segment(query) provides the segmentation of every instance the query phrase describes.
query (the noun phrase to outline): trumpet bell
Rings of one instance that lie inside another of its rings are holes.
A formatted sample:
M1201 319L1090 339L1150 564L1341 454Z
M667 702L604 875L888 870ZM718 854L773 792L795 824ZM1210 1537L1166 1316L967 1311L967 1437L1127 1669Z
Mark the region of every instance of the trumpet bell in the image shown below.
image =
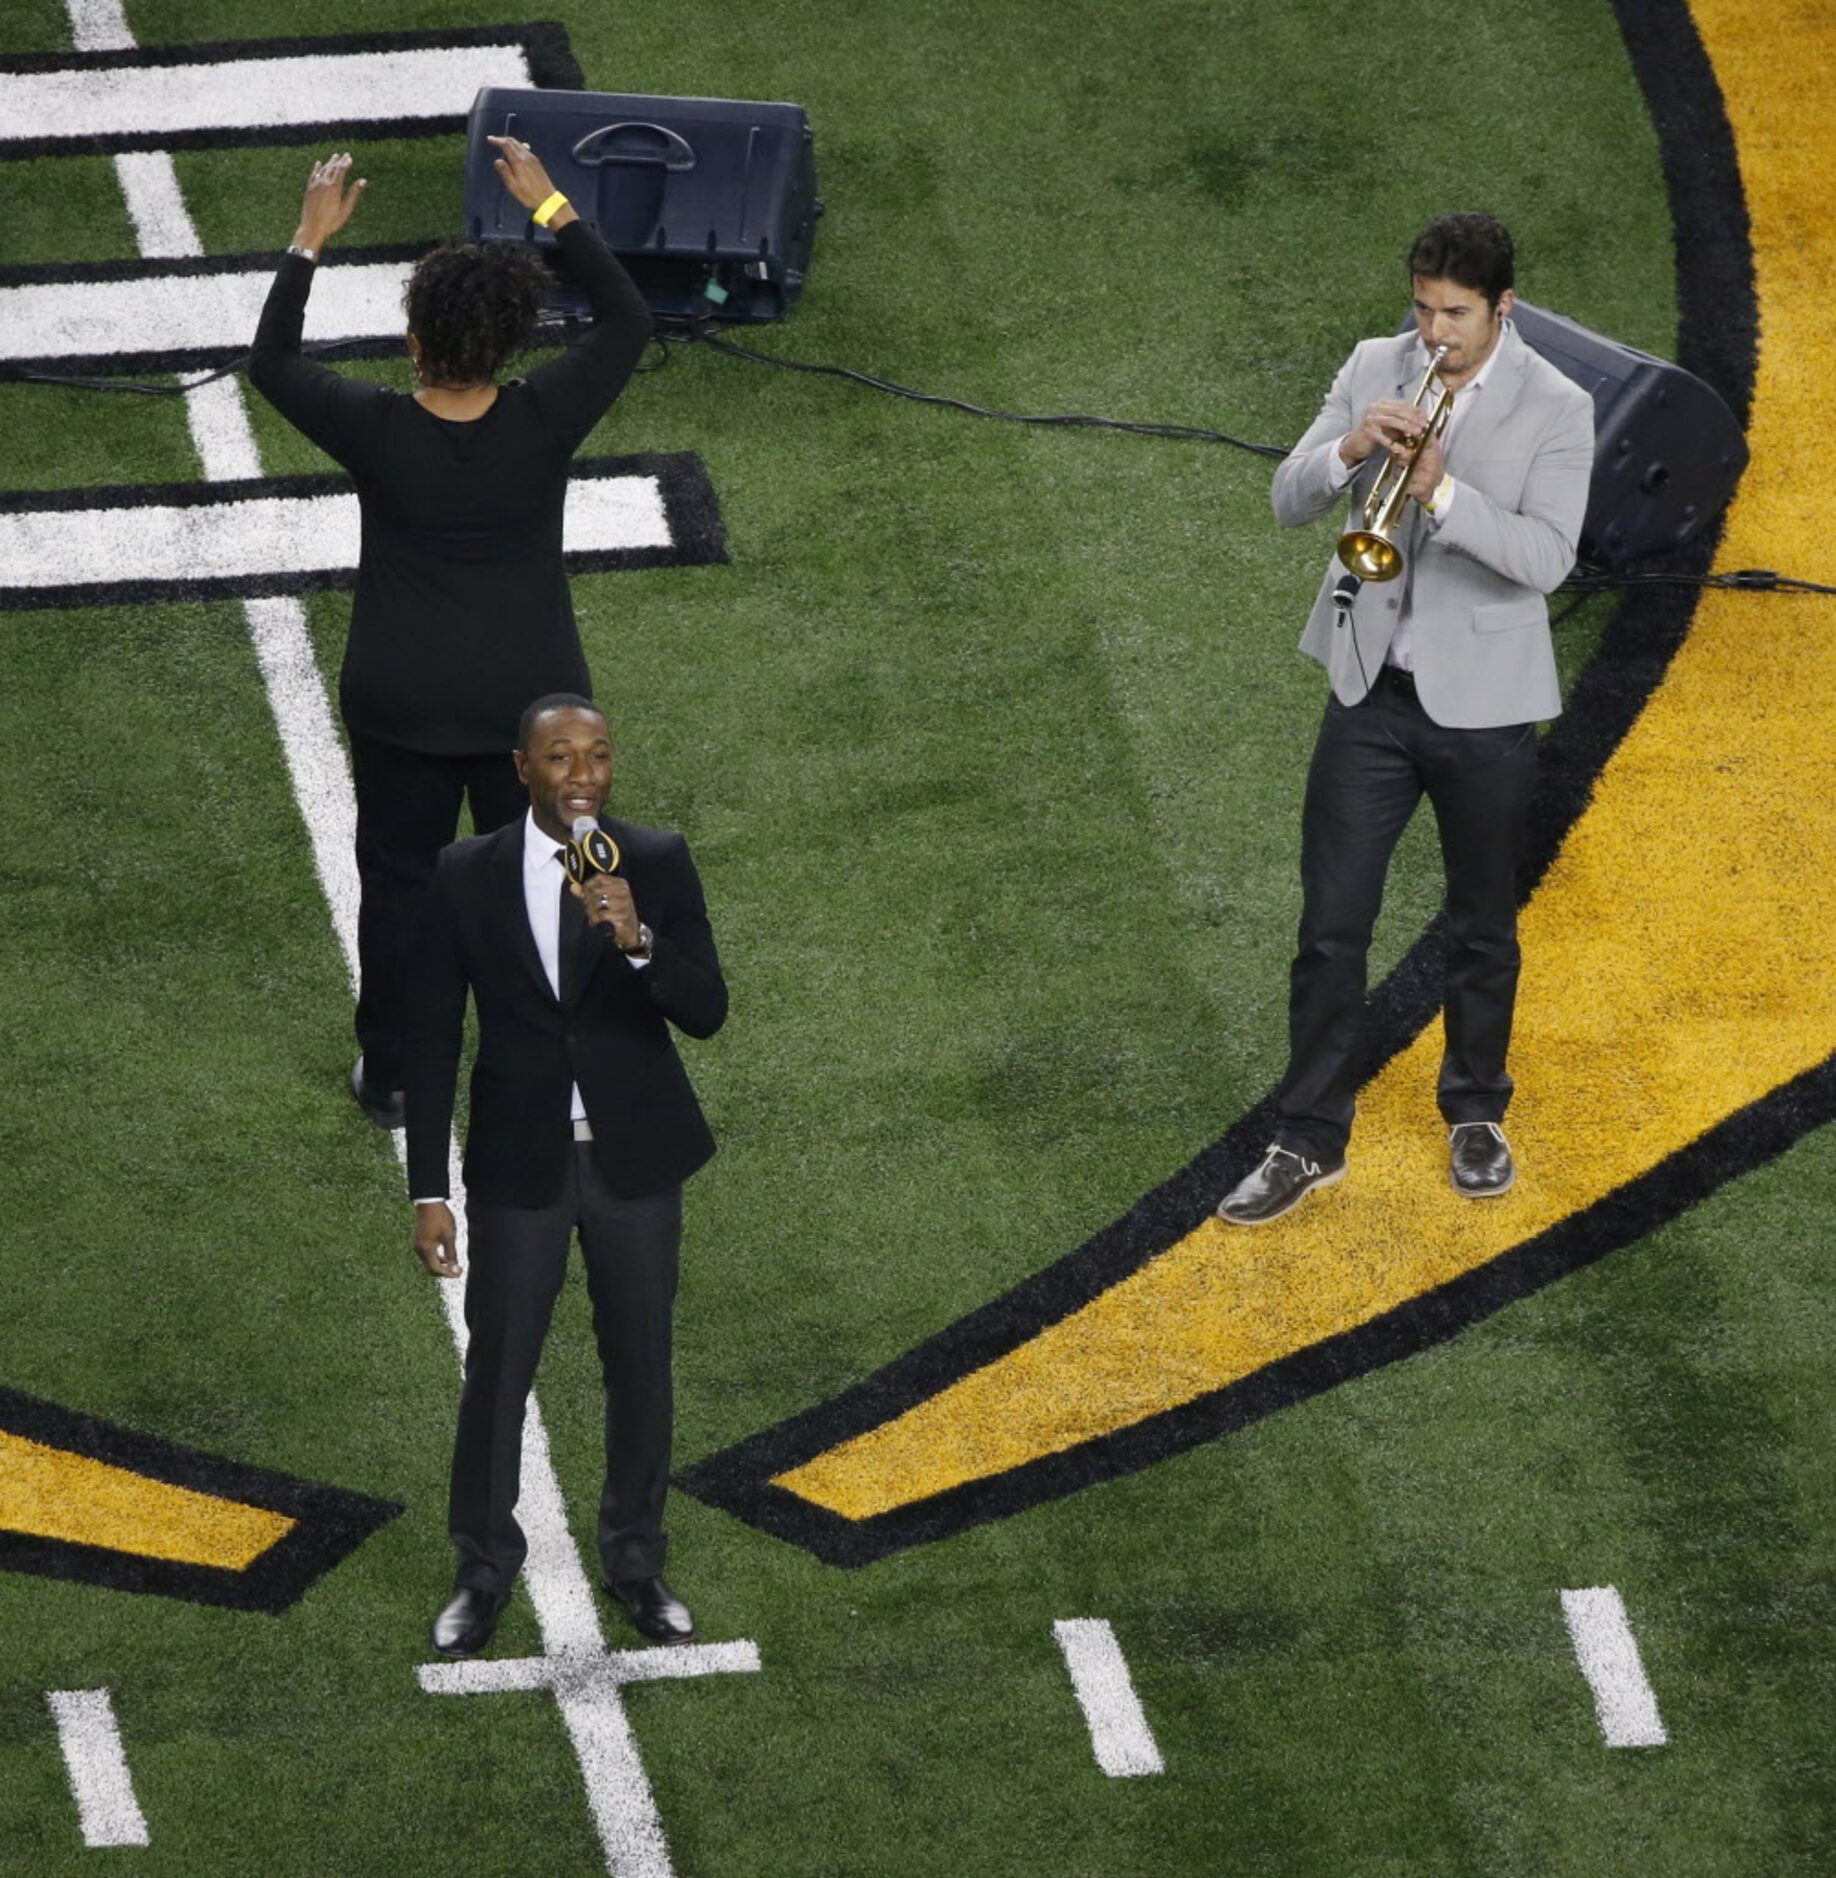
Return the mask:
M1403 570L1403 553L1395 537L1401 532L1408 485L1424 448L1444 433L1450 417L1454 392L1444 385L1431 399L1431 388L1448 347L1436 347L1417 389L1414 404L1426 421L1407 446L1393 445L1371 484L1358 513L1361 525L1343 532L1338 543L1338 557L1351 572L1366 581L1381 582L1392 580Z
M1366 528L1351 530L1342 535L1338 544L1338 555L1343 564L1363 580L1381 583L1395 578L1402 570L1403 556L1396 544L1382 533Z

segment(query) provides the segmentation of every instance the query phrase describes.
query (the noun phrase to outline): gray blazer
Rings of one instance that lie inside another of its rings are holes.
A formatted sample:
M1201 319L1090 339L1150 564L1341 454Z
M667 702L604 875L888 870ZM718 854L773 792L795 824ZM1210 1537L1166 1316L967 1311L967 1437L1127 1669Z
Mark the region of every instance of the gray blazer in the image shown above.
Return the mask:
M1417 694L1431 719L1450 728L1485 728L1553 718L1561 707L1545 597L1570 571L1587 504L1593 461L1593 407L1591 397L1507 329L1483 389L1453 427L1446 462L1459 490L1444 520L1437 524L1414 503L1406 504L1400 540L1406 569L1393 583L1366 583L1356 600L1350 629L1337 628L1330 594L1344 569L1335 554L1326 571L1300 647L1327 667L1335 694L1347 705L1360 702L1383 663L1407 591ZM1316 521L1341 504L1327 482L1333 449L1374 400L1411 397L1428 363L1418 335L1371 339L1358 345L1335 379L1317 419L1275 473L1271 496L1276 519L1286 528ZM1351 478L1353 513L1382 465L1376 453Z

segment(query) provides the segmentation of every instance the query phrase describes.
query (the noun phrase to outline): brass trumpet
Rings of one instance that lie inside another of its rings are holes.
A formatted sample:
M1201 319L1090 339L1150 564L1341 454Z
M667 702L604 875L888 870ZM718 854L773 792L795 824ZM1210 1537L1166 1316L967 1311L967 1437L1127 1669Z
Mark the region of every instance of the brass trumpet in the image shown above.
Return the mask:
M1428 423L1400 454L1390 454L1366 495L1361 512L1362 525L1342 533L1336 549L1343 564L1364 580L1385 583L1402 572L1404 558L1396 539L1407 487L1423 448L1443 432L1450 416L1454 392L1443 384L1431 405L1426 403L1441 362L1450 347L1437 346L1412 402L1427 411Z

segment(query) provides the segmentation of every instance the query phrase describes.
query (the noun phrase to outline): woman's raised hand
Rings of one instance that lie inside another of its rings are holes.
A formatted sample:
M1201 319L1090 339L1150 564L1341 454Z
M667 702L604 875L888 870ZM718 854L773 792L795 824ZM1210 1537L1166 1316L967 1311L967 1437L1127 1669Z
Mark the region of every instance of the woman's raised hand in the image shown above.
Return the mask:
M346 185L354 159L349 152L334 155L314 165L307 183L294 244L318 251L350 221L368 184L364 178Z
M510 193L521 206L532 211L540 206L556 189L544 166L528 145L515 138L495 136L486 140L499 150L494 167Z

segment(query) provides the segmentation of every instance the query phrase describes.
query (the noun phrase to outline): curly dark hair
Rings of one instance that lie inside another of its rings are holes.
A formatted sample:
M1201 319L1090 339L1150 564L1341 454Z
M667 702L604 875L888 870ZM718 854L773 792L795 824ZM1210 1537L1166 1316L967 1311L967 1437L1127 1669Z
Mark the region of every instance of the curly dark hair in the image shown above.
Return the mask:
M490 379L529 342L543 298L552 284L546 268L533 250L520 244L453 242L432 250L417 263L403 293L408 326L418 343L421 377L431 383L465 385Z
M1509 232L1494 218L1481 212L1445 214L1429 224L1413 242L1406 261L1411 275L1448 280L1483 295L1494 310L1503 292L1514 288L1514 246Z

